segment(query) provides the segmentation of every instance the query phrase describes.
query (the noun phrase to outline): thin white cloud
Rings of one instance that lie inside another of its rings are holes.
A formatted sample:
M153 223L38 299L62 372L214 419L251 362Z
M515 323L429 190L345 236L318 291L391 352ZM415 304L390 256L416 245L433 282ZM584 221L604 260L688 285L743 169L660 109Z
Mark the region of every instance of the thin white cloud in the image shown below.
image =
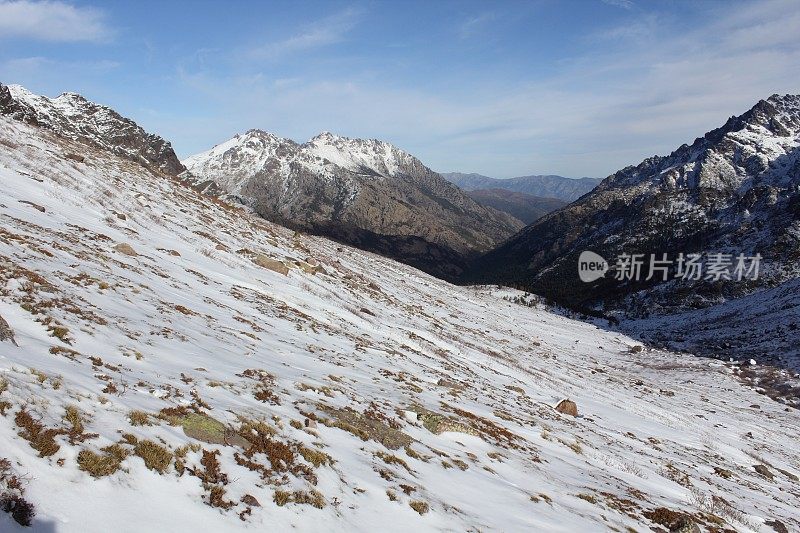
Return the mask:
M483 27L496 18L496 14L493 12L486 12L481 14L471 17L461 23L458 27L458 34L461 39L466 39L471 37L480 31Z
M556 75L523 83L487 78L444 91L427 90L424 86L382 84L378 78L349 71L346 77L321 79L309 73L289 84L266 75L217 76L210 72L183 73L182 81L194 90L217 100L228 134L257 126L302 142L323 129L352 136L385 138L421 157L426 164L439 170L473 171L500 177L536 173L554 173L602 177L653 154L664 154L724 123L730 115L743 113L760 99L775 93L799 92L800 82L800 4L790 0L746 3L742 10L710 9L701 23L675 31L682 21L660 19L662 24L653 24L653 13L643 13L625 24L641 26L649 31L607 30L587 53L562 63ZM193 146L179 147L187 152L203 150L224 139L220 129L211 127L203 134L193 130Z
M356 25L361 17L361 11L350 8L341 12L309 24L299 32L283 40L264 44L249 49L246 54L251 59L263 59L270 60L279 59L286 56L309 50L332 45L344 41L347 35Z
M109 40L113 35L111 28L107 25L105 12L93 7L79 7L61 1L9 0L0 0L0 38L23 38L56 42L101 42Z
M608 5L619 7L625 9L632 9L635 4L632 0L602 0L602 2Z

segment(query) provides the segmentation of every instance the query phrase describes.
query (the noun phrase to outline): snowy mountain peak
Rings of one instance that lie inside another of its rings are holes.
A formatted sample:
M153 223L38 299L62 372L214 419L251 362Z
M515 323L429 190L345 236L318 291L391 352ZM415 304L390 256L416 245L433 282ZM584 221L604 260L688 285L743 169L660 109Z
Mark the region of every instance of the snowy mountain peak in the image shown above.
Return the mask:
M171 175L177 175L185 170L175 154L170 143L158 136L147 132L132 120L122 116L111 108L90 101L78 93L70 92L63 93L55 98L37 95L19 85L7 86L0 84L0 115L9 115L14 118L49 130L61 136L105 149L132 160L152 169L156 169Z
M350 171L387 177L392 177L403 173L405 168L410 165L421 164L416 158L387 142L374 139L357 139L336 135L329 132L322 132L303 146L306 150L316 156L327 160Z
M522 227L522 223L511 216L483 207L411 155L384 141L347 138L325 131L301 145L259 130L251 130L183 161L194 177L193 184L204 186L212 182L221 190L236 197L254 209L259 215L282 224L332 236L402 260L442 276L454 277L464 269L464 254L485 250Z
M281 159L286 165L298 156L298 145L293 141L259 129L250 129L244 133L239 134L207 151L191 156L183 161L184 165L196 176L206 180L212 180L223 190L231 194L240 194L243 185L248 178L263 171L270 161Z
M313 143L317 141L324 142L332 142L343 137L336 135L331 132L326 130L321 132L309 140L309 143Z

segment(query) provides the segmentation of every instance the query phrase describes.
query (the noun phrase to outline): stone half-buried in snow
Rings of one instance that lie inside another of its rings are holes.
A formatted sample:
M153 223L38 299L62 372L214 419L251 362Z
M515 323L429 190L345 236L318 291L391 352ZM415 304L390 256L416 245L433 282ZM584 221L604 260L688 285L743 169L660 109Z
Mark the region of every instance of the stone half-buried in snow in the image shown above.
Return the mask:
M2 316L0 316L0 342L9 341L16 346L17 344L14 335L14 331Z
M274 271L283 275L288 275L289 269L283 262L269 257L269 256L262 254L257 254L252 258L253 262L257 265Z
M249 443L235 431L216 419L202 413L188 413L178 416L166 416L167 421L172 425L177 425L182 427L185 434L189 437L199 441L211 444L228 445L237 445L243 447L248 447Z
M481 435L476 429L466 424L442 414L431 411L417 405L410 407L410 411L417 414L417 418L428 431L437 435L446 432L453 432L476 436Z
M118 252L130 256L135 257L139 255L130 244L124 243L120 243L116 245L115 244L114 249Z
M575 417L579 416L578 415L578 411L576 403L568 399L563 399L557 404L555 408L557 412Z
M304 272L311 275L316 275L318 272L323 274L327 273L323 266L319 264L319 262L309 257L306 261L295 261L295 265Z

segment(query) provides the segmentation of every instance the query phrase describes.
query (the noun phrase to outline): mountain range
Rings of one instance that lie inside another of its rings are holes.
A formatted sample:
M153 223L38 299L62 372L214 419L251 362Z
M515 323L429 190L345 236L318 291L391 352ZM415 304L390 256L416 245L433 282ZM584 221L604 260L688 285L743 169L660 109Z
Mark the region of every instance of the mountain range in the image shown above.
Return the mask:
M383 141L346 138L325 132L302 144L259 130L250 130L204 152L190 157L183 161L193 179L204 188L212 184L214 189L236 198L262 217L290 227L328 236L402 261L447 279L455 279L462 273L469 258L490 249L519 230L524 224L508 214L481 205L409 154Z
M494 189L502 189L531 195L542 198L555 198L567 203L572 202L593 189L602 180L594 178L583 177L574 179L556 175L538 175L524 176L506 179L493 178L473 173L463 173L452 172L441 174L444 178L458 186L462 189L468 191Z
M509 214L527 224L531 223L545 215L566 205L568 203L558 199L534 196L530 194L503 189L477 189L467 191L467 195L480 204Z
M797 327L800 322L800 298L784 299L784 311L768 320L757 319L770 311L756 293L795 280L800 271L800 96L773 95L740 116L731 117L725 124L666 156L654 156L610 175L592 191L567 206L536 221L497 248L480 258L465 278L472 282L501 283L516 286L584 310L597 310L623 318L639 320L717 306L720 316L728 308L731 315L750 318L720 336L719 325L705 329L688 326L682 333L658 335L665 327L645 335L698 352L720 356L759 353L758 360L797 367L800 363ZM651 254L658 259L701 254L701 264L708 267L715 253L728 258L762 256L758 278L742 280L676 277L678 264L670 265L668 273L638 280L609 275L587 284L578 280L578 256L587 249L596 253L613 265L622 254L641 254L645 261L642 270L648 274ZM726 307L749 295L750 307ZM637 331L647 330L646 323L638 325Z

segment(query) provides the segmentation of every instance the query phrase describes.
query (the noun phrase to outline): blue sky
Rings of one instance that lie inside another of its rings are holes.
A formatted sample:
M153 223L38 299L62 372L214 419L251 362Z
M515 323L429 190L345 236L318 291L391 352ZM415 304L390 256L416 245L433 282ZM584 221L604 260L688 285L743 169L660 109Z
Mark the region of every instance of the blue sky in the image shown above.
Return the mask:
M257 127L301 142L324 130L354 137L385 139L418 156L434 170L476 172L501 178L536 173L602 177L651 155L667 153L773 93L800 93L800 4L795 0L736 1L598 0L341 2L68 1L0 0L0 82L23 84L32 91L53 96L72 90L113 108L171 141L181 157L207 149L239 132Z

